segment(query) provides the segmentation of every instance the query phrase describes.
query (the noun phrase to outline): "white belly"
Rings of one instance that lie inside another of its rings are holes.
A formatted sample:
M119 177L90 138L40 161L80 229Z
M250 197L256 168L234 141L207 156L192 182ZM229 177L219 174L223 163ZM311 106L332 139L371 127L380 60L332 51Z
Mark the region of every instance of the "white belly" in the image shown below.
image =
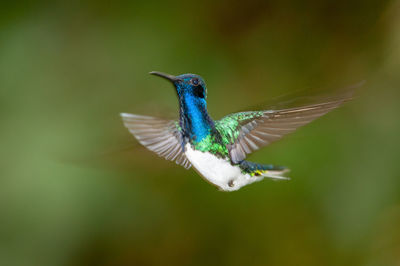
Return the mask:
M203 152L192 149L191 144L186 144L186 150L185 155L192 165L206 180L220 188L221 190L228 191L233 191L237 190L246 185L263 179L263 176L251 176L248 174L243 174L239 166L232 166L229 161L225 159L219 158L208 152Z

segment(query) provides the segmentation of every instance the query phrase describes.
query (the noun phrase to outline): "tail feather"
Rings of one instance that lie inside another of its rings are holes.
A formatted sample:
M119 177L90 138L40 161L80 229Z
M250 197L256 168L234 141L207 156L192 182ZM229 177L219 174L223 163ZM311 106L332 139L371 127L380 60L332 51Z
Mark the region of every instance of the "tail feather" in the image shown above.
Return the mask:
M265 165L260 164L247 161L243 160L243 161L239 163L239 165L243 172L251 175L252 176L262 176L274 179L290 179L290 178L283 175L288 172L290 172L288 168L283 166Z

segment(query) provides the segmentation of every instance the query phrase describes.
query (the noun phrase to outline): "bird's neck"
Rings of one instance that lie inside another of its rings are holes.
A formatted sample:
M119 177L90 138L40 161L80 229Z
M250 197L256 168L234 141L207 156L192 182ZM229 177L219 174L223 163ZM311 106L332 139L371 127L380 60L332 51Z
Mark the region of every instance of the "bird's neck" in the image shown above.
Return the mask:
M184 95L180 100L180 125L184 132L191 142L199 142L205 138L210 135L214 128L214 122L208 114L207 110L206 101L204 100L189 94L190 95Z

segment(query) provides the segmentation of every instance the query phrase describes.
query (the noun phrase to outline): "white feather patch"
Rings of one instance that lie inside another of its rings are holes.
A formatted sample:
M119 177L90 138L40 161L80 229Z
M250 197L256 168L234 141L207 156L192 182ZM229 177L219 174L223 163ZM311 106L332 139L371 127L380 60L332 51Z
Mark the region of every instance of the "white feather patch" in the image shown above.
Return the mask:
M209 182L213 184L223 191L234 191L239 189L244 186L263 179L265 176L251 176L248 174L243 174L239 166L233 166L228 160L216 157L216 156L208 152L199 151L192 149L191 145L187 143L185 155L192 165L199 173L202 176Z

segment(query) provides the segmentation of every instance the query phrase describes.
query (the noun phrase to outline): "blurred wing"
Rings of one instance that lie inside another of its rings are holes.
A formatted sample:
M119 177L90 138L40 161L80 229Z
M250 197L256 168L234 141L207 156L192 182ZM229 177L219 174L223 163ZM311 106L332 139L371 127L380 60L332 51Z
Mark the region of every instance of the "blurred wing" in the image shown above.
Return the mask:
M230 126L228 130L225 128L221 134L231 140L227 146L232 162L237 163L245 159L246 155L260 148L268 145L273 142L294 131L298 128L306 124L336 108L346 101L350 99L350 95L332 101L304 106L300 107L280 110L275 110L237 113L229 115L218 121L218 124L227 124L231 119L235 119L236 123L235 127Z
M182 136L174 120L166 120L153 117L123 113L121 115L124 124L139 142L147 148L168 160L174 161L178 164L188 169L192 166L187 159L182 149Z

